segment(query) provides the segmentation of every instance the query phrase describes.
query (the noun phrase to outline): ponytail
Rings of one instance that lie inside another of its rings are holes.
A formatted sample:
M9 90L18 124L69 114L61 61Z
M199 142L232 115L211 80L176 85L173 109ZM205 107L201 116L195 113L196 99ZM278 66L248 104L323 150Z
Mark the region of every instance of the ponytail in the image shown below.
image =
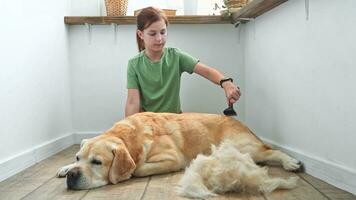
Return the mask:
M145 48L144 42L139 36L137 32L136 33L136 39L138 47L139 52L143 51Z

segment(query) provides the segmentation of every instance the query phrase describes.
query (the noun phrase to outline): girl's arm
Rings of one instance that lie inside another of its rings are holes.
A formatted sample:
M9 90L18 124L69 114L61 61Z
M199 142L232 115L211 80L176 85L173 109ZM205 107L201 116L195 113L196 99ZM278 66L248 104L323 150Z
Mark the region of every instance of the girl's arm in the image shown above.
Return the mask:
M202 76L216 84L219 85L221 80L225 78L224 75L217 70L204 64L200 62L198 62L194 68L194 72ZM239 99L241 95L240 88L235 86L231 81L227 81L222 84L227 100L228 105L233 104Z
M128 93L125 110L125 117L127 117L134 114L138 113L140 110L140 97L139 90L137 89L128 89Z

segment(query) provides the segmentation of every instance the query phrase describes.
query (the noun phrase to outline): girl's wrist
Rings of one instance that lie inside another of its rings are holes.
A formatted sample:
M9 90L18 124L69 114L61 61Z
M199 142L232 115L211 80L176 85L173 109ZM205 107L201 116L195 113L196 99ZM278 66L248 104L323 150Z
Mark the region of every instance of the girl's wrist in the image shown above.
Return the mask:
M222 83L221 87L224 89L227 89L231 87L232 85L233 87L233 83L229 81L225 81L227 82Z
M227 83L231 83L230 84L234 81L233 80L232 78L223 78L225 79L221 79L219 83L222 88L224 88L224 85L225 87Z

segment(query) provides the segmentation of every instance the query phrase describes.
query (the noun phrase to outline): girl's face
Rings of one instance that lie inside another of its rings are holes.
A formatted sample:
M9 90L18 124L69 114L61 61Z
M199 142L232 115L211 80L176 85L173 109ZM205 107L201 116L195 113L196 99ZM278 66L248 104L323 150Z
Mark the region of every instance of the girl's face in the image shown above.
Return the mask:
M163 19L161 20L153 23L148 27L142 31L138 30L138 34L140 38L144 41L144 43L146 50L156 52L162 52L165 44L166 43L167 33L167 28L164 20Z

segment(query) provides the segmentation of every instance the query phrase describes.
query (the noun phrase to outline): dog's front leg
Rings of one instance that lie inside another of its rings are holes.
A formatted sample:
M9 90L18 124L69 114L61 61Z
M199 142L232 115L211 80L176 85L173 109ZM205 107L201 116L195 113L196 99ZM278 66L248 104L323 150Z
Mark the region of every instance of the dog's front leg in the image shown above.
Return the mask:
M185 167L182 161L175 156L173 156L165 154L161 154L154 156L148 160L137 166L136 170L135 170L133 175L137 177L147 176L155 174L160 174L172 172L181 170Z
M70 169L74 168L76 163L73 163L62 167L58 169L56 176L59 177L65 177Z

